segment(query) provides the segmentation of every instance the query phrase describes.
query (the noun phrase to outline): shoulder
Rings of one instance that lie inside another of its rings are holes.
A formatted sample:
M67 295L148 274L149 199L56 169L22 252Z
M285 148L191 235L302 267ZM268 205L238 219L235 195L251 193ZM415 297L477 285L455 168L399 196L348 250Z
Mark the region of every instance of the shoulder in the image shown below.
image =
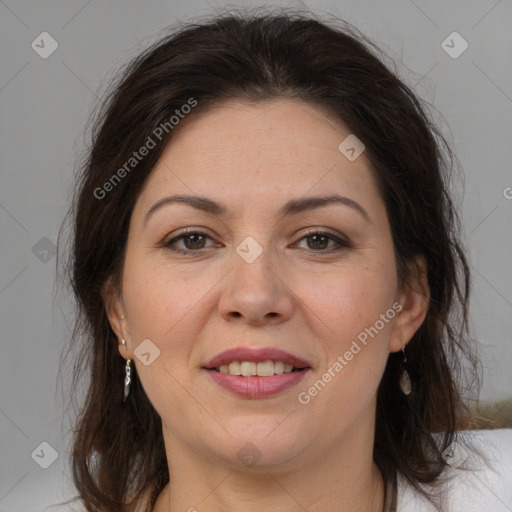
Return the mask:
M445 458L451 465L442 476L443 483L440 488L441 492L440 502L442 510L448 512L480 512L484 510L495 512L512 512L512 429L501 429L497 430L459 432L457 441L445 451ZM434 512L435 508L399 476L397 512Z

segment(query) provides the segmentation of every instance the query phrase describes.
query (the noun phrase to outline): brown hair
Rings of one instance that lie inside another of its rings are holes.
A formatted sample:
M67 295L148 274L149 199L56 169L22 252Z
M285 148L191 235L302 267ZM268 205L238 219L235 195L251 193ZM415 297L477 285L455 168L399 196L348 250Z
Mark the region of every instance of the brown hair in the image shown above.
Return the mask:
M421 254L427 263L430 301L426 319L407 346L407 363L414 390L408 397L400 392L398 384L402 369L401 353L390 354L378 393L374 459L388 483L399 472L422 493L429 494L420 484L437 482L446 465L440 453L455 439L464 406L463 364L469 360L470 376L477 376L468 328L469 269L459 241L459 221L448 193L450 176L455 161L447 144L412 91L381 60L383 54L352 27L339 21L331 26L312 17L287 11L271 14L230 14L186 27L165 37L133 60L112 87L95 122L90 151L79 176L72 212L74 240L70 257L71 281L79 312L71 342L81 350L74 367L73 392L84 373L90 378L74 434L71 458L74 482L87 511L122 512L146 495L163 487L169 478L160 420L133 371L131 395L123 404L122 388L124 361L117 351L117 339L109 324L101 292L110 279L114 287L121 274L131 212L143 186L173 132L169 129L155 148L103 194L96 191L109 181L159 126L192 98L197 104L189 116L198 116L210 106L230 98L257 101L274 98L296 98L328 111L362 141L387 209L394 243L399 281L406 285L411 282L412 262Z

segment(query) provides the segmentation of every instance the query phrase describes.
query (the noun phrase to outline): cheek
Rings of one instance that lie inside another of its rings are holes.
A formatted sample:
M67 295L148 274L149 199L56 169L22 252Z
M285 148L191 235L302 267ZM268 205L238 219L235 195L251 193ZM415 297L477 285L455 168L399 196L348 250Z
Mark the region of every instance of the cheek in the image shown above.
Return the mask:
M130 337L135 354L135 362L138 374L149 395L153 395L149 388L158 385L158 381L163 381L168 393L171 392L172 375L178 377L188 370L189 354L203 324L198 316L202 306L201 300L205 293L203 288L213 285L214 279L205 276L201 286L199 280L180 275L177 271L158 264L151 264L150 259L132 256L125 261L123 288L123 296L129 322ZM159 350L158 358L150 366L146 366L137 359L137 347L148 338Z
M384 272L382 266L378 265L374 267L347 267L329 275L320 273L314 282L304 282L299 289L298 296L304 303L311 322L310 329L315 333L319 348L323 353L322 361L310 388L302 390L301 404L309 400L316 401L315 407L324 408L327 415L346 413L347 407L356 414L358 410L364 410L373 398L383 373L389 352L389 341L396 312L393 308L396 286L393 270Z
M379 265L374 267L354 266L341 267L330 272L318 272L313 279L298 279L293 291L299 299L298 308L302 302L306 314L316 322L317 327L333 345L341 348L366 328L374 325L377 320L392 306L396 290L395 271L385 270ZM390 330L387 322L385 328L381 328L383 333Z
M183 330L197 328L197 322L191 320L196 312L201 310L201 303L205 296L215 285L218 280L214 272L204 272L199 275L182 267L153 262L150 258L138 257L134 255L125 262L123 293L126 307L130 314L130 328L136 344L142 337L153 338L162 344L172 343L174 339L187 337L185 333L181 337L177 334Z
M172 412L178 416L190 413L190 395L183 391L189 387L190 371L190 354L204 324L202 313L204 309L203 299L205 292L203 287L213 286L215 280L211 277L206 276L202 279L184 276L177 269L148 263L149 257L144 260L132 257L125 262L123 293L132 343L135 353L134 361L138 377L148 397L160 417L168 417L170 404L172 404ZM157 347L158 356L147 366L137 357L143 342L148 339Z

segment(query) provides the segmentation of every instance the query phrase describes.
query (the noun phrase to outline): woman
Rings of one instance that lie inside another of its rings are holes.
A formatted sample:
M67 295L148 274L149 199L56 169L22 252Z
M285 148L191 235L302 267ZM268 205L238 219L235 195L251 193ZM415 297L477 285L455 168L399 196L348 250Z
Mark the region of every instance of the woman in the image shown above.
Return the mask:
M90 155L80 177L74 211L72 282L80 310L75 339L85 334L79 369L92 372L86 400L77 422L72 455L74 481L85 509L100 511L339 511L475 510L479 499L493 512L512 503L502 468L485 488L474 483L490 476L484 457L494 445L502 454L509 432L479 441L457 433L468 421L461 368L477 368L467 330L469 270L457 233L457 217L447 191L451 154L415 96L378 58L373 47L347 26L331 27L308 16L284 14L263 16L233 15L186 27L136 57L112 91L96 124Z

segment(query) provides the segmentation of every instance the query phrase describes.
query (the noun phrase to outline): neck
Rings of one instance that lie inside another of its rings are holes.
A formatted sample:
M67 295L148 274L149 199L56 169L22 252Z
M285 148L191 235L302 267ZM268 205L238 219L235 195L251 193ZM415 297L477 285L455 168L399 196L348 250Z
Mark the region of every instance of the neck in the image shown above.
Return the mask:
M278 512L318 512L328 510L343 512L382 512L384 505L384 484L382 476L372 459L374 430L372 425L366 433L360 426L320 448L316 447L311 453L303 453L286 464L245 467L229 465L223 460L207 459L204 455L180 444L173 436L164 434L172 488L167 485L160 495L153 512L176 512L181 511L200 512L232 512L236 511L253 512L269 509Z

